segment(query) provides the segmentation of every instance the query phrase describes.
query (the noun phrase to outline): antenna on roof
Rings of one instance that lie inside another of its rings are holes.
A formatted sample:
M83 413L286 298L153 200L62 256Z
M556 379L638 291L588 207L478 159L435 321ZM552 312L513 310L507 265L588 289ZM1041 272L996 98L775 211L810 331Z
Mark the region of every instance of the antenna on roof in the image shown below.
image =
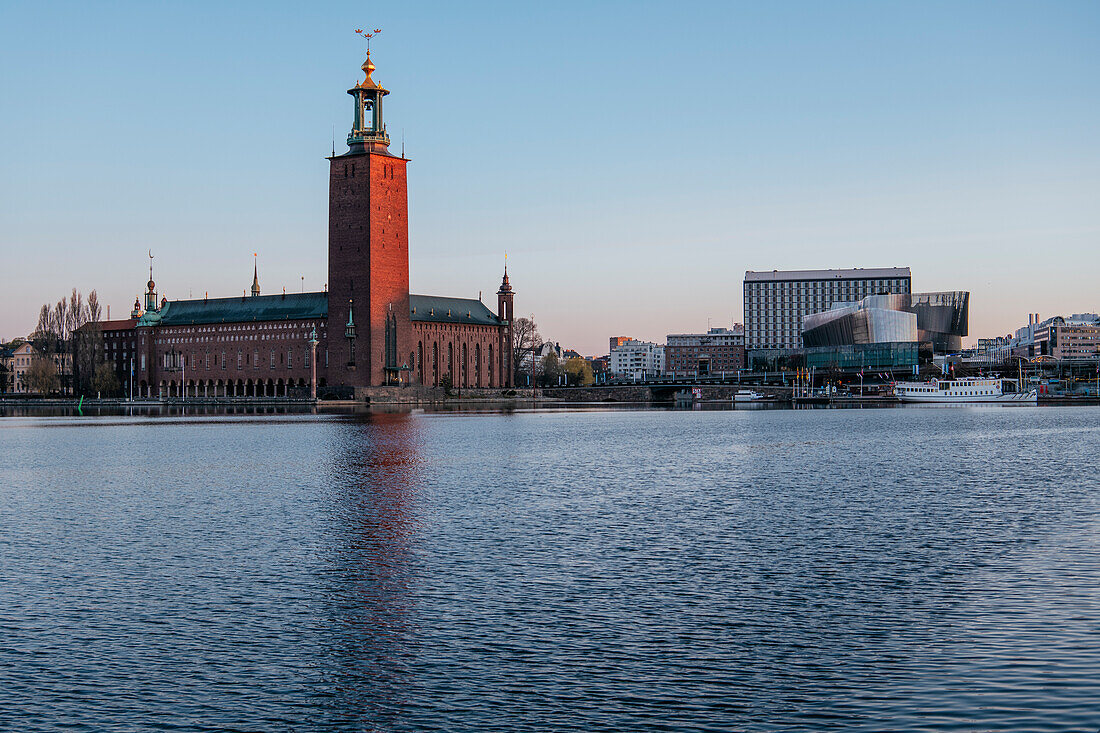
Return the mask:
M405 135L403 127L402 129L402 139L401 156L403 160L405 157Z
M335 157L335 126L333 123L332 128L332 157Z

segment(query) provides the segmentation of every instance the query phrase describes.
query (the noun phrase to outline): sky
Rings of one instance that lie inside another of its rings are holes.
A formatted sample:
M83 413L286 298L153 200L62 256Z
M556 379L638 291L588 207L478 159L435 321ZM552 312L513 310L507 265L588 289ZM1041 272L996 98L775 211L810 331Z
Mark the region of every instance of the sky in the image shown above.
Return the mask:
M970 342L1024 326L1031 311L1043 316L1100 310L1100 2L747 2L183 3L0 3L0 340L29 334L41 304L94 288L115 318L125 316L147 279L150 248L159 292L169 298L232 296L250 287L255 251L264 293L322 289L327 279L327 171L333 136L340 153L353 118L349 88L360 78L365 46L353 28L382 28L371 49L378 79L390 90L384 112L393 150L408 156L411 290L494 301L506 252L517 314L534 316L543 336L589 355L606 354L609 335L652 340L742 321L742 279L746 270L910 266L915 291L970 290Z

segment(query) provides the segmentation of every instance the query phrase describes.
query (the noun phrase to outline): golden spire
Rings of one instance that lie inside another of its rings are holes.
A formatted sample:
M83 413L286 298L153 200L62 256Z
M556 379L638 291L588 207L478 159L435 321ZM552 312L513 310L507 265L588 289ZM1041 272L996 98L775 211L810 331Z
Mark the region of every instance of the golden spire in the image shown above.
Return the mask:
M378 88L377 83L373 80L371 76L376 67L371 60L370 55L368 51L366 60L361 67L365 74L365 79L357 85L360 88L367 88L369 89Z
M354 32L367 40L367 56L365 61L361 68L365 74L365 79L356 85L359 88L373 89L380 87L373 79L371 75L375 68L370 58L370 39L382 31L379 29L374 29L370 32L366 32L362 29L358 28Z

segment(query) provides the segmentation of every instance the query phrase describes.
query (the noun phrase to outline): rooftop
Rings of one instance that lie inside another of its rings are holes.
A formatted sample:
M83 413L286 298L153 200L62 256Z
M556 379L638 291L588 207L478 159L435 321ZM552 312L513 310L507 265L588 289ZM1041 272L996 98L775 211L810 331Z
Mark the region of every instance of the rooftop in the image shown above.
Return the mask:
M315 292L295 294L281 294L265 296L240 296L228 298L211 298L169 301L158 312L147 312L135 325L142 326L167 326L224 323L237 323L315 318L328 317L328 292Z
M500 320L482 301L475 299L409 294L411 321L472 324L483 325L500 325Z
M769 281L829 280L856 279L903 278L911 278L911 271L909 267L894 267L892 268L864 268L784 271L779 270L767 271L746 271L744 282Z

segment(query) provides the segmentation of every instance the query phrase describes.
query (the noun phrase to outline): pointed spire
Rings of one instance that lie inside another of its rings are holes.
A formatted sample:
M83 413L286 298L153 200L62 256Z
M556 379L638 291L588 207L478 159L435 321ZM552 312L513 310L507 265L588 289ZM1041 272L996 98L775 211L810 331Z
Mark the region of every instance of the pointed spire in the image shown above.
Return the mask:
M509 293L512 291L507 272L507 255L505 252L505 257L504 272L502 282L497 294Z
M365 79L357 84L357 87L364 89L376 89L381 87L372 79L372 74L376 69L370 57L370 52L368 51L364 62L361 67L365 74Z
M254 252L254 279L252 285L251 292L252 296L260 296L260 288L258 280L258 254Z

